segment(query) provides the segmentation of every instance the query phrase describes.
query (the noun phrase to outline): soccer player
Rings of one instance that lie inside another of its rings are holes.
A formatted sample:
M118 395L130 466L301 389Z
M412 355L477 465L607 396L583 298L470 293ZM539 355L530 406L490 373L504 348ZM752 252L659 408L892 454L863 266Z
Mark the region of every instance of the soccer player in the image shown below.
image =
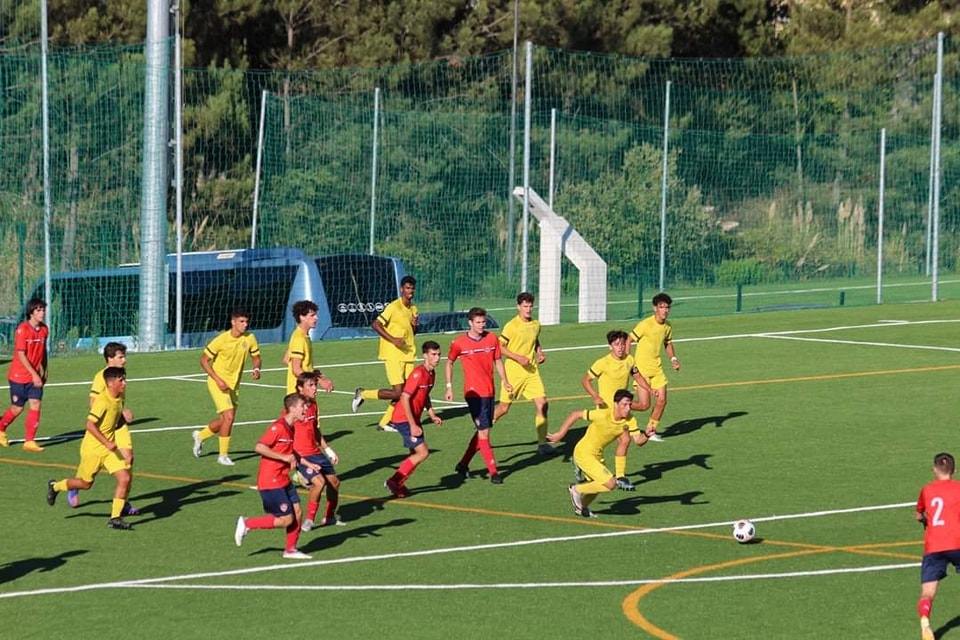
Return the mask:
M287 377L287 392L293 394L296 390L297 375L305 371L314 371L312 343L309 333L317 324L318 306L310 300L302 300L295 303L292 308L292 314L297 326L292 332L284 358L288 368ZM318 371L318 386L328 392L332 392L334 388L333 382Z
M107 526L112 529L129 530L133 527L122 518L131 482L131 450L119 448L116 441L116 432L122 423L126 371L119 367L107 367L103 373L105 392L100 394L90 408L85 425L86 429L80 448L80 460L75 477L56 481L52 479L48 481L46 498L48 505L53 506L59 493L70 489L87 490L92 487L97 474L102 468L115 477L116 485Z
M335 471L335 466L339 461L337 454L328 444L319 427L317 400L317 372L303 372L298 376L297 391L306 400L304 418L294 422L294 450L300 459L298 470L304 484L309 491L307 501L307 514L301 525L301 531L311 531L315 526L344 525L337 515L340 480ZM318 523L315 520L325 488L326 489L327 503L324 514ZM320 471L315 471L306 465L304 461L312 462Z
M436 369L441 355L440 346L436 341L428 340L423 343L422 348L424 363L414 369L405 381L398 403L393 414L394 425L403 438L403 443L410 453L393 475L383 484L396 498L406 498L410 492L405 483L416 469L429 455L421 420L422 412L426 410L432 422L438 426L442 426L442 420L435 412L431 404L430 394L435 382Z
M918 603L922 640L934 640L935 636L929 620L939 581L946 577L948 563L960 572L960 482L953 480L956 465L954 457L950 453L942 452L935 455L933 463L934 480L923 487L917 500L915 517L924 527L924 552L921 569L921 593Z
M625 389L619 389L614 394L610 408L601 408L572 412L558 431L547 435L547 439L552 442L558 442L566 435L572 425L582 418L590 423L585 433L574 449L574 462L588 476L589 480L576 484L569 485L568 489L575 513L584 517L596 517L589 507L599 493L611 491L617 486L616 478L605 466L603 460L603 450L608 444L625 436L633 440L638 447L646 443L647 437L640 429L635 418L631 415L632 393Z
M284 559L310 559L309 555L298 550L296 546L300 535L302 512L299 497L295 488L290 481L290 471L300 463L313 472L320 472L320 467L307 460L301 461L294 449L294 423L305 418L306 400L296 392L284 397L284 413L268 427L255 446L255 450L261 457L258 471L257 488L260 494L265 515L247 518L242 516L238 518L234 537L235 543L239 547L250 530L284 528L286 532Z
M662 441L662 437L656 432L667 403L667 379L662 366L661 355L661 347L665 350L675 371L679 371L681 366L672 342L672 325L667 319L673 301L668 294L662 292L655 295L652 300L653 314L639 322L632 330L630 338L637 343L635 359L637 366L641 373L649 382L654 391L655 400L646 429L647 438L655 442ZM638 386L638 393L641 404L650 404L650 391Z
M504 326L499 337L502 355L506 358L505 369L514 388L512 394L501 388L499 402L494 411L494 423L508 413L514 400L519 397L523 397L533 402L535 409L534 423L537 434L537 453L543 455L553 455L560 452L545 441L548 428L547 416L548 406L544 384L538 368L546 359L539 339L541 330L540 322L532 318L535 297L529 292L522 292L516 297L518 314Z
M463 479L470 479L469 463L479 449L493 484L502 484L503 479L498 471L489 439L490 430L493 425L494 393L494 367L499 374L503 387L508 393L514 390L508 379L502 359L499 340L492 334L486 331L486 310L475 306L468 313L468 331L451 343L445 368L446 391L445 400L449 402L453 400L452 383L453 363L460 358L464 377L464 395L476 430L455 470Z
M106 392L106 382L103 375L107 367L114 367L125 368L127 347L123 343L115 342L109 342L104 346L103 353L106 364L104 368L97 372L93 378L89 394L89 404L91 408L99 396ZM124 407L121 414L121 422L115 432L115 439L118 449L127 451L129 455L124 454L125 458L129 460L131 475L134 461L132 440L132 436L128 425L132 423L134 417L132 411L125 405L125 388L123 395ZM75 508L79 506L79 489L70 489L67 494L67 500L70 507ZM133 516L140 515L140 511L128 501L125 505L121 516Z
M378 431L393 431L391 416L404 387L404 383L414 366L416 357L414 338L419 316L418 308L412 303L416 288L416 280L408 275L401 278L399 298L390 303L374 320L371 327L379 336L379 349L378 358L384 362L388 384L393 385L388 389L367 390L361 387L357 388L352 403L352 409L355 414L365 400L389 400L390 404L378 423Z
M207 344L200 360L201 367L207 374L207 387L218 414L204 429L193 432L193 455L200 458L204 441L218 434L219 454L216 462L225 466L231 466L235 464L229 456L230 440L238 403L240 381L248 354L252 359L254 367L250 376L256 381L260 378L261 356L256 336L248 331L249 315L244 309L236 308L231 311L230 328L217 336Z
M9 367L8 376L11 403L0 419L0 446L8 448L9 442L6 432L9 426L22 412L25 405L30 404L25 421L25 437L22 447L24 451L37 453L45 450L35 440L39 425L42 399L48 372L47 367L47 341L49 334L48 326L44 323L47 306L46 302L36 297L28 301L26 308L26 320L20 323L15 330L13 358Z
M625 331L619 330L610 330L606 335L609 351L607 355L595 361L581 380L581 384L591 397L598 408L607 409L612 407L616 391L629 387L632 377L636 386L648 392L646 404L642 402L632 404L631 409L641 411L649 407L649 396L651 392L648 382L641 374L635 364L633 357L629 355L629 338ZM618 441L615 456L616 483L621 490L633 491L635 487L626 476L626 462L630 441L629 436L623 435ZM577 480L580 480L579 468L576 468Z

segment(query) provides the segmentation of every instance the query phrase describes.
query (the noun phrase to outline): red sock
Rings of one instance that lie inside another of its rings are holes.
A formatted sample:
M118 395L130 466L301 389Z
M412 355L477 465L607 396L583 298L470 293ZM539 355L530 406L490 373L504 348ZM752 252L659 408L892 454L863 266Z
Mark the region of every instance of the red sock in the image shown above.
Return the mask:
M461 464L464 466L468 466L477 450L478 444L478 436L475 432L467 447L461 459Z
M308 520L314 520L314 519L319 508L319 501L315 502L309 501L307 503L308 508L306 518Z
M256 529L270 529L274 528L275 518L273 515L265 515L246 519L245 520L245 524L247 528L251 530Z
M918 612L919 616L929 618L932 608L932 600L929 598L921 598L918 603Z
M402 485L406 480L414 471L417 465L407 458L401 464L395 475L400 477L396 480Z
M35 439L38 429L40 417L40 410L34 410L30 409L27 413L25 420L25 441L31 441Z
M478 443L478 447L490 475L498 473L496 463L492 449L490 445L489 439L479 439Z
M298 540L300 532L300 523L295 519L286 529L286 545L285 550L287 552L296 550Z
M336 511L338 504L338 491L330 490L327 494L327 501L324 516L325 520L329 521L336 518Z
M9 407L0 419L0 431L6 431L8 426L12 423L16 416L13 412Z

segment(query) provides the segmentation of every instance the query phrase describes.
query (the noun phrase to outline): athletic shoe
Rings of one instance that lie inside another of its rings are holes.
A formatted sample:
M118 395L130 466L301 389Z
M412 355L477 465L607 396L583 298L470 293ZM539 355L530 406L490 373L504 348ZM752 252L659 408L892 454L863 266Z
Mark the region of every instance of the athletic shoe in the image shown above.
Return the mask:
M378 425L376 431L397 433L397 430L392 424L388 423L384 425Z
M455 471L462 479L466 480L472 477L469 471L469 468L461 462L458 462L455 467Z
M301 525L301 531L306 532L310 532L314 527L314 522L306 518Z
M196 430L192 432L193 444L192 450L193 456L199 458L202 454L202 442L200 438L200 430Z
M316 526L322 527L329 526L346 526L346 522L339 519L339 517L331 517L329 518L321 518Z
M571 463L573 467L574 480L578 484L583 483L586 479L582 471L577 464L575 460L571 456Z
M360 407L364 403L365 399L362 397L363 387L358 387L355 392L354 396L351 403L351 408L353 413L357 413Z
M388 478L384 483L384 487L388 489L395 498L405 498L407 494L404 491L401 485L391 478Z
M929 618L925 617L921 617L921 640L935 640L935 636L929 622Z
M595 518L598 516L589 509L588 507L583 507L578 514L582 517L587 518Z
M74 489L70 489L67 493L67 497L68 505L72 508L77 508L79 504L79 490Z
M492 484L497 484L495 485L503 484L503 480L502 476L498 473L495 473L489 477Z
M580 513L583 507L581 494L577 490L575 484L570 484L568 489L570 496L575 512Z
M240 547L245 537L249 531L246 526L244 518L242 516L238 518L236 525L234 539L237 546Z
M121 511L121 516L137 516L141 515L141 511L136 507L127 501Z
M226 455L221 455L223 456L218 456L217 460L218 464L225 466L235 466L235 464L230 457Z
M22 448L24 451L29 452L38 453L44 451L44 447L38 445L36 441L32 440L23 442Z
M283 558L288 559L311 559L311 556L296 549L292 549L284 552L283 554Z
M5 431L0 431L0 447L5 447L3 448L9 447L9 441Z
M646 433L647 439L654 442L661 442L664 440L662 436L654 431Z
M54 479L50 479L47 484L46 501L49 506L54 506L58 493L54 488L55 481Z
M293 475L294 480L302 487L306 489L311 488L311 484L305 476L298 470L296 470Z
M616 485L618 489L625 491L634 491L636 487L626 476L616 477Z
M556 455L561 453L560 450L547 443L542 443L537 448L537 454L547 456L551 456Z
M121 518L110 518L107 523L107 527L111 529L122 530L132 530L133 526Z

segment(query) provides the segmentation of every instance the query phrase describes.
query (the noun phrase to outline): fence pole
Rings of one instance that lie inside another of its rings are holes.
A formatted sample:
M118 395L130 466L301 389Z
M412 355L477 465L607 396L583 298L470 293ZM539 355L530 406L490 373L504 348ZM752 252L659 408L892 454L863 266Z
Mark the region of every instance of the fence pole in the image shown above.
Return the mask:
M660 253L659 290L663 291L665 287L665 260L666 226L667 182L670 105L670 97L671 81L667 81L665 92L663 146L662 155L663 153L661 188Z
M258 222L259 204L260 187L262 171L263 151L265 140L265 116L268 92L264 89L261 94L261 101L258 136L258 144L255 168L255 180L253 198L253 206L251 230L251 238L250 245L251 249L256 248L256 238Z
M937 73L936 79L937 87L935 94L937 101L935 109L936 117L936 126L934 130L935 149L932 226L931 245L931 255L932 301L938 301L939 257L939 220L940 206L939 202L941 173L941 144L943 80L943 51L944 35L942 31L938 34Z
M885 165L886 155L885 151L886 143L886 128L881 128L880 151L879 193L878 198L878 219L877 242L877 304L882 304L883 257L883 236L884 214L885 176Z
M375 231L376 197L378 158L379 121L380 113L380 88L376 87L374 94L373 130L372 151L371 182L370 221L369 254L374 256L375 242Z

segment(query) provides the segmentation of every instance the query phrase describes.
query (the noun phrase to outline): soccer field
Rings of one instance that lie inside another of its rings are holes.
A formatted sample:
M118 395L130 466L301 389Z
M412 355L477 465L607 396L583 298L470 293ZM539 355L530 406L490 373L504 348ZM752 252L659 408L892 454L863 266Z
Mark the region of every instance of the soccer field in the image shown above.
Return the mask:
M564 441L564 457L536 456L532 405L520 402L492 431L492 443L506 482L499 487L480 477L461 482L452 470L473 430L463 405L442 402L442 374L432 396L445 424L424 427L432 455L410 479L411 497L391 500L382 485L406 454L397 435L374 430L383 405L368 401L355 416L349 404L356 386L384 386L374 340L315 343L315 357L337 391L319 397L323 433L340 456L341 516L348 524L302 534L299 547L314 557L309 561L282 560L283 531L252 531L239 549L232 540L237 515L259 515L254 442L279 412L283 391L282 344L264 348L264 377L256 384L245 375L231 451L236 467L219 467L214 453L193 458L190 434L214 416L196 351L129 355L127 400L134 413L135 470L131 499L142 511L130 533L106 529L114 479L101 475L76 509L43 501L47 480L73 474L86 411L89 380L103 361L98 355L53 359L40 430L48 449L40 455L21 452L22 417L8 430L14 444L0 451L2 542L0 546L0 615L4 638L98 638L107 637L246 638L264 635L417 638L879 638L916 637L922 531L913 518L913 504L938 450L958 454L956 390L960 381L960 303L948 302L685 318L682 302L670 314L682 370L670 373L670 399L661 427L665 442L630 448L627 470L638 490L603 493L594 505L598 519L574 516L565 487L572 479L569 456L585 425L581 422ZM606 352L605 331L633 326L628 322L545 327L542 336L548 359L542 370L549 395L552 431L570 411L590 405L579 383L589 364ZM945 579L932 612L937 638L960 638L959 578ZM731 523L749 517L757 526L757 540L742 546L731 537ZM438 337L445 354L451 336Z

